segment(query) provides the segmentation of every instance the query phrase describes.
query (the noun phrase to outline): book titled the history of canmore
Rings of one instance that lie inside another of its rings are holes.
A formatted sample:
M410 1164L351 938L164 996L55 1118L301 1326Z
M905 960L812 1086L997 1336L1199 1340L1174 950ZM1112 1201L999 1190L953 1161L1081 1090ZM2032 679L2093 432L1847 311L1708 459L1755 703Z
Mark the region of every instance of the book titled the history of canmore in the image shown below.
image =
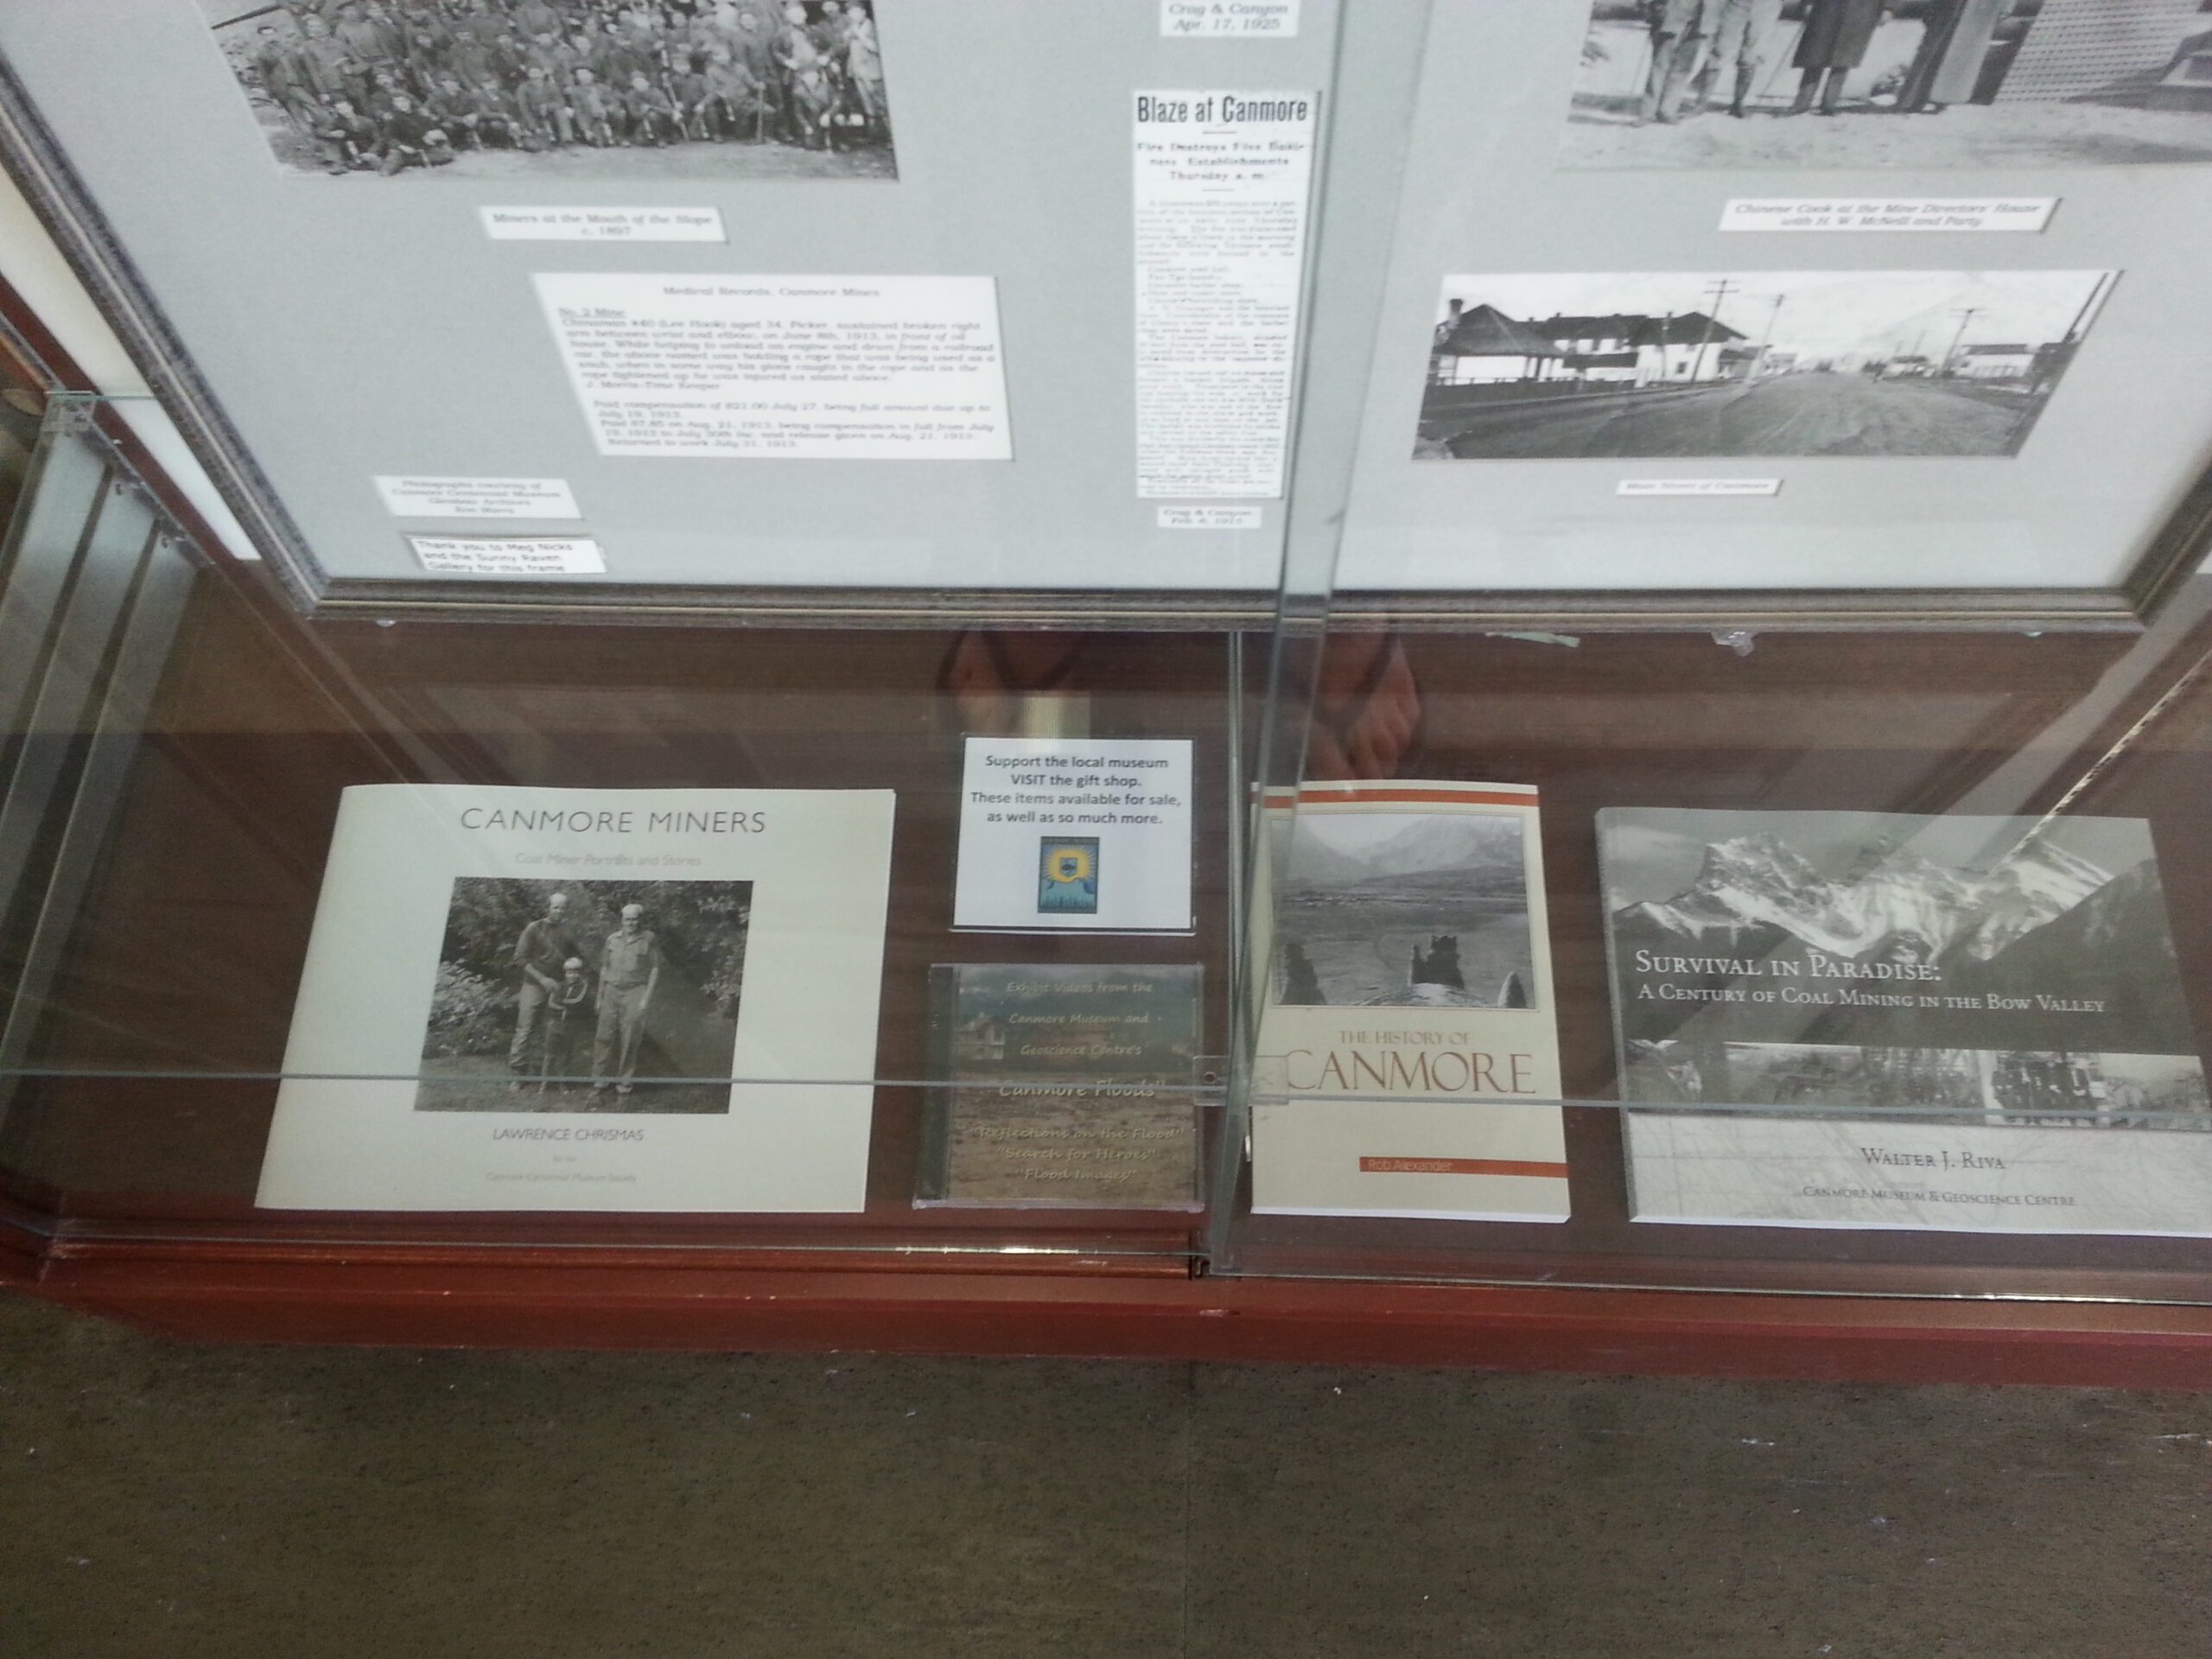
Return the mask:
M1200 969L1195 966L953 964L932 969L932 1005L938 1068L934 1081L917 1201L954 1205L1076 1206L1093 1209L1192 1208L1197 1205L1197 1128L1192 1083L1198 1030Z
M1262 1015L1253 1094L1254 1211L1265 1213L1560 1221L1568 1215L1568 1190L1536 791L1522 785L1399 780L1386 784L1313 784L1271 804L1259 904L1274 925L1268 1002Z
M864 1200L893 806L892 792L760 790L577 790L391 784L344 791L297 996L257 1203L289 1209L801 1211L860 1210Z
M1965 1230L2204 1236L2212 1229L2212 1112L2147 823L2138 820L1640 809L1610 809L1599 817L1623 1100L1650 1109L1624 1113L1634 1216L1646 1221Z

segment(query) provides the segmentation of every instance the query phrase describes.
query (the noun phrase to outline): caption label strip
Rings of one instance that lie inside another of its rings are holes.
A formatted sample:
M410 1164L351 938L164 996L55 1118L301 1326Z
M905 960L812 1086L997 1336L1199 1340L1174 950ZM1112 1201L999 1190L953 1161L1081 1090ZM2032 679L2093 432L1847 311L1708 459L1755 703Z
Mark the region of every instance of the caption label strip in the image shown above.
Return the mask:
M1291 38L1299 32L1301 0L1160 0L1160 35L1167 38Z
M720 212L713 207L486 207L478 211L486 235L492 240L537 241L722 242L727 239Z
M569 484L563 480L543 478L491 478L378 474L374 480L387 509L394 517L486 519L575 520L582 517Z
M531 577L560 575L605 575L607 568L598 543L584 538L459 537L410 536L407 538L425 570L437 574Z
M2037 233L2047 228L2059 198L1732 198L1726 203L1718 227L1721 232L1997 232Z

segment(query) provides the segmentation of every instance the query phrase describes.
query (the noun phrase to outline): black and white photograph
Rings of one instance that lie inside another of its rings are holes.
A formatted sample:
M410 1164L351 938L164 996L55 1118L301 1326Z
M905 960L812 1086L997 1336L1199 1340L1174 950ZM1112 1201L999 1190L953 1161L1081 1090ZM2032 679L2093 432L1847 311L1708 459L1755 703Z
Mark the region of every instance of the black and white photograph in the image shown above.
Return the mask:
M2212 10L2201 0L1593 0L1581 49L1561 157L1566 165L1592 168L2002 168L2212 162Z
M1448 276L1439 303L1414 449L1415 459L1496 460L1622 458L2017 455L2075 357L2118 278L2112 271L1891 271L1548 274Z
M1622 809L1601 816L1600 834L1618 1014L1632 1065L1649 1045L1684 1044L1669 1063L1694 1065L1706 1099L1741 1101L1730 1055L1738 1043L1793 1043L1873 1050L1962 1050L2196 1055L2196 1046L2148 825L2135 819L1951 817L1880 814ZM1992 1102L2005 1103L2006 1087L1989 1083Z
M685 1114L728 1113L752 900L752 883L729 880L571 881L462 877L454 879L422 1054L423 1071L415 1103L417 1111Z
M1855 1113L1870 1109L1918 1120L1961 1123L2072 1128L2212 1129L2212 1109L2202 1062L2191 1055L2147 1055L2056 1050L2000 1050L1730 1042L1719 1046L1719 1075L1710 1075L1716 1055L1679 1042L1637 1043L1629 1058L1624 1096L1639 1103L1783 1109L1800 1113L1830 1109Z
M1872 1109L1980 1122L1986 1114L1986 1057L1969 1049L1735 1043L1719 1046L1726 1074L1713 1077L1712 1055L1672 1041L1637 1043L1630 1052L1624 1096L1638 1103L1807 1109L1819 1108Z
M1291 830L1284 875L1277 893L1276 1001L1288 1006L1474 1007L1527 1008L1535 1001L1522 821L1520 817L1458 811L1301 814Z
M305 175L349 179L438 176L524 180L894 178L897 166L873 0L334 0L256 6L239 0L199 0L213 33L280 166Z

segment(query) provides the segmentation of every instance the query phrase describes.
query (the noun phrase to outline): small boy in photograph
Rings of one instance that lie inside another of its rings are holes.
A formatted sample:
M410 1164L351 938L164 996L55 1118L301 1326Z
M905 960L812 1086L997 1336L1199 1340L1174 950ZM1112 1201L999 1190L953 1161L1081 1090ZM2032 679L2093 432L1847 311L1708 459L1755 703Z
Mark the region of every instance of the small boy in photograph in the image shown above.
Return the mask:
M591 988L582 959L572 956L564 962L563 979L546 996L545 1047L540 1077L541 1091L547 1079L573 1079L582 1077L584 1057L579 1056L580 1039L591 1027L588 1017Z

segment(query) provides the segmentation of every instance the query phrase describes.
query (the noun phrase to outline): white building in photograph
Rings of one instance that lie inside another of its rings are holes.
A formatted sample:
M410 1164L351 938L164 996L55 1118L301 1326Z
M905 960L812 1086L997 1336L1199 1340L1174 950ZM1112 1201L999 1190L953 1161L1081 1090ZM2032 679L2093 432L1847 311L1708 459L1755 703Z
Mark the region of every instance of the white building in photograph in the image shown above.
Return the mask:
M2192 67L2209 55L2205 38L2212 35L2212 18L2201 0L2042 0L1995 96L1999 103L2100 99L2187 109L2212 107L2193 83Z
M1636 388L1660 385L1689 385L1750 377L1761 353L1740 332L1700 311L1667 315L1555 315L1533 322L1515 319L1484 303L1470 308L1453 299L1436 332L1431 365L1431 384L1464 385L1516 382L1570 382Z
M1431 384L1459 385L1557 379L1563 376L1564 351L1526 324L1510 319L1487 304L1465 308L1460 300L1450 300L1446 317L1438 326L1431 359Z
M1758 354L1740 332L1702 312L1689 311L1656 317L1646 315L1556 315L1530 325L1565 353L1568 372L1579 378L1617 381L1637 387L1667 384L1687 385L1746 377Z
M1952 372L1962 378L1975 379L2009 379L2027 378L2035 367L2038 347L2023 342L1967 345L1951 364Z

